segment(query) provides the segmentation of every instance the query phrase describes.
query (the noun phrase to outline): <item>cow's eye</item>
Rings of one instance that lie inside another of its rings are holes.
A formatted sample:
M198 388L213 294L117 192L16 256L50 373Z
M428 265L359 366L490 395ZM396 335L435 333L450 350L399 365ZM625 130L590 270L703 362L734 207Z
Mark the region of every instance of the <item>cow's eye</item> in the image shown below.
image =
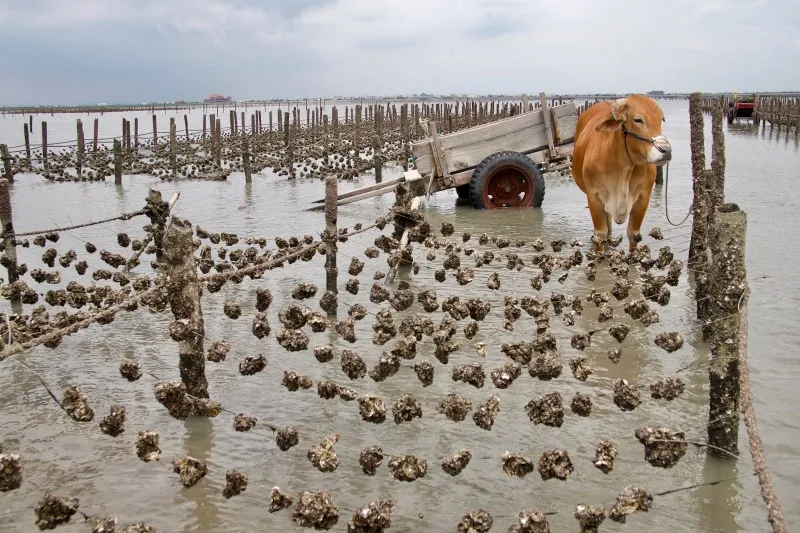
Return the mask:
M639 118L635 118L634 121L636 123L640 124L644 124L644 123L643 119Z

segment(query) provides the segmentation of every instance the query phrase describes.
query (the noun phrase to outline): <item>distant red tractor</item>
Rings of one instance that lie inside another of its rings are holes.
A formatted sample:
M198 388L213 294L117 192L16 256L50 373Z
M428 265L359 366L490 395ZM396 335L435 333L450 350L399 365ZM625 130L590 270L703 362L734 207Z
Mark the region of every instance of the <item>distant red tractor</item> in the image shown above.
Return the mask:
M732 124L736 119L748 119L752 120L755 106L755 95L742 97L734 93L732 100L728 104L727 118L728 124Z

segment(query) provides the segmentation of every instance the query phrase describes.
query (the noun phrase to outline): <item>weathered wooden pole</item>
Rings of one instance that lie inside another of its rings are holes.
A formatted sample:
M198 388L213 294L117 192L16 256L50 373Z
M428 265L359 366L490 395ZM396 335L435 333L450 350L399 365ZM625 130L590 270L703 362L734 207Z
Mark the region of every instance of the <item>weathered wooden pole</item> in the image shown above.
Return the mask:
M113 142L114 161L114 165L115 185L122 185L122 174L123 162L122 147L120 141L115 138Z
M48 149L48 145L47 122L43 120L41 124L42 147L42 151L43 167L45 172L49 172Z
M209 131L211 139L212 147L213 147L215 140L216 120L215 113L214 115L213 113L209 115L210 122L209 127Z
M0 144L0 157L3 162L4 173L4 177L11 183L15 182L14 181L13 167L9 151L6 144Z
M361 105L355 105L355 117L354 138L353 140L354 152L355 150L354 157L357 168L360 157L360 145L361 131L362 113L362 109Z
M185 140L188 144L189 140L189 131L188 118L187 114L182 115L184 119L185 133Z
M247 135L242 135L242 151L243 169L245 177L245 183L252 183L251 162L251 156L250 152L249 139Z
M289 112L287 111L284 116L284 127L286 150L286 162L289 173L289 179L295 179L295 172L293 162L293 149L292 144L291 129L289 121Z
M134 148L137 153L138 153L139 144L138 137L139 128L138 127L138 118L134 118Z
M382 140L382 127L383 123L382 110L379 108L375 110L374 121L375 132L373 138L373 159L376 184L382 182L383 145Z
M152 117L153 133L153 146L155 149L158 145L158 140L157 119L157 115L153 113Z
M167 276L166 286L171 310L176 320L185 323L187 332L179 342L179 369L181 378L189 395L201 398L209 398L208 387L205 370L204 338L205 334L204 321L201 305L202 286L198 279L195 259L191 224L173 215L163 236L163 263Z
M690 96L689 107L691 163L694 195L692 210L693 214L692 234L689 252L689 265L693 264L697 255L704 250L706 241L709 203L707 191L708 187L705 165L704 128L704 120L702 112L702 100L701 93L695 92ZM702 259L701 264L706 262Z
M93 122L93 134L92 153L96 153L98 149L99 127L99 119L95 118Z
M161 264L164 252L164 237L166 229L167 221L170 211L169 203L163 200L160 191L150 188L146 200L146 215L151 223L151 228L150 232L153 237L153 243L155 247L156 264Z
M725 148L725 137L723 131L724 106L721 101L716 101L711 113L712 123L712 159L710 165L710 173L708 181L708 200L710 201L708 226L712 223L714 218L716 209L724 203L725 167L726 167Z
M221 119L217 118L216 120L215 135L216 133L215 153L216 165L221 168Z
M712 261L710 265L708 319L711 323L704 327L704 336L708 336L711 347L711 365L709 369L710 393L708 435L708 453L715 456L734 457L738 454L739 406L740 387L739 376L739 354L742 319L740 312L747 304L748 296L745 256L745 243L747 223L747 215L735 204L729 203L717 207L710 231L709 240Z
M173 178L177 176L177 169L176 146L176 126L174 118L170 118L170 125L169 148L169 155L172 173Z
M85 144L84 141L84 134L82 121L78 118L76 122L77 134L77 145L76 168L77 176L81 178Z
M10 180L5 178L0 178L0 223L2 226L3 250L7 264L7 268L8 276L6 285L16 282L19 278L17 264L17 259L10 193ZM16 290L11 299L11 304L20 304L20 298L19 294Z
M29 161L31 160L30 141L29 127L27 121L24 125L23 130L25 146L26 151L26 155Z
M325 260L326 282L326 290L338 295L338 278L337 255L338 227L338 178L331 176L326 178L325 183L325 219L326 223L325 236ZM334 315L337 313L335 308L329 311L329 314Z

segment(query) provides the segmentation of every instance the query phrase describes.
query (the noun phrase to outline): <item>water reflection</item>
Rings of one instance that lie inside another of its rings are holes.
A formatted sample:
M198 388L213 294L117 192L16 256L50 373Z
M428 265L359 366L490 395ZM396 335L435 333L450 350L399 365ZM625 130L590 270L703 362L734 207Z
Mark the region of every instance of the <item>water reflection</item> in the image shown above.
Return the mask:
M727 125L727 132L731 134L731 135L747 137L748 136L756 136L759 132L759 123L741 122L735 122L735 123Z
M703 475L701 483L711 483L721 480L725 480L720 483L701 487L688 491L693 505L699 518L698 526L700 531L734 533L748 530L740 526L736 519L742 510L743 498L741 493L743 488L739 478L740 470L736 465L736 461L731 459L722 459L711 456L707 456L703 470ZM699 483L693 480L689 483Z
M187 519L182 531L214 532L219 530L221 522L217 505L218 499L219 483L210 483L208 477L214 477L219 478L224 470L224 466L219 464L213 452L215 448L214 441L214 431L212 419L200 417L190 417L183 422L186 430L184 441L185 454L207 464L209 469L209 474L195 486L187 489L181 486L180 490L176 492L175 501L176 506L189 508Z

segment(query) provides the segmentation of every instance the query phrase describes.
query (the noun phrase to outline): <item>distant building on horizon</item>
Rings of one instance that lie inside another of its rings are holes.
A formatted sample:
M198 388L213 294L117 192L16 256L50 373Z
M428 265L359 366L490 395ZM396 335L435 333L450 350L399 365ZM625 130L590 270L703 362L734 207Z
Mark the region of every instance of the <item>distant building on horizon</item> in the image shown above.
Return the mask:
M219 103L230 103L233 99L229 96L224 96L218 93L212 93L208 98L204 99L204 104Z

